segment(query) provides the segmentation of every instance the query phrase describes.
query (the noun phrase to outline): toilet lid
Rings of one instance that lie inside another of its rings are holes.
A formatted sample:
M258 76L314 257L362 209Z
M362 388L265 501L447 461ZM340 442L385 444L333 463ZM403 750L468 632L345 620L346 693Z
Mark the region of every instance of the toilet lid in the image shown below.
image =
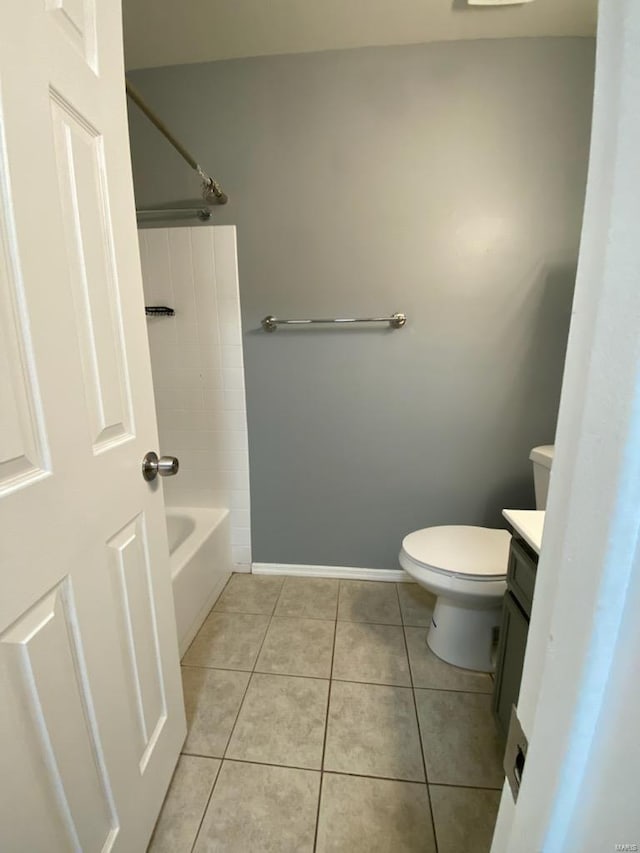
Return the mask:
M508 557L511 536L508 531L474 526L453 525L431 527L416 531L406 536L402 544L403 549L409 558L425 567L448 573L486 579L495 578L503 578L507 572Z

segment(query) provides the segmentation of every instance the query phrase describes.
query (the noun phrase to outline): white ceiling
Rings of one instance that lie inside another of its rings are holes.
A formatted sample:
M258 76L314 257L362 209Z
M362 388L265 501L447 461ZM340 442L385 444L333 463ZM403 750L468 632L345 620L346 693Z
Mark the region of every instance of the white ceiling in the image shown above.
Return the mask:
M241 57L304 52L381 45L409 44L444 40L544 36L590 36L595 34L597 0L539 0L523 5L483 7L468 6L466 0L123 0L126 67L135 68L190 63Z

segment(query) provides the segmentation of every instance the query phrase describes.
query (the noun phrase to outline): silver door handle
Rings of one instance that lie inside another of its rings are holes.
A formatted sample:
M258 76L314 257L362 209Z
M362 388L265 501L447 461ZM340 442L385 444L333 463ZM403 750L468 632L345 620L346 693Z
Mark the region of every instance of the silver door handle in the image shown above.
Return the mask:
M167 476L173 476L177 474L179 470L179 461L177 457L169 456L163 456L159 458L155 452L151 451L144 456L142 463L142 472L143 478L147 481L152 481L159 475L164 477Z

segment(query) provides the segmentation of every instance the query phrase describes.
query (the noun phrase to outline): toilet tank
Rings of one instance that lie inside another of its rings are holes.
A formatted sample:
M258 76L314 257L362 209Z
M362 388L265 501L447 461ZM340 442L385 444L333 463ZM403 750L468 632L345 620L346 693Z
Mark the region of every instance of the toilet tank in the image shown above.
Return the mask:
M529 457L533 464L534 484L536 504L536 509L541 510L546 509L547 496L548 492L550 475L554 454L554 445L546 445L533 448Z

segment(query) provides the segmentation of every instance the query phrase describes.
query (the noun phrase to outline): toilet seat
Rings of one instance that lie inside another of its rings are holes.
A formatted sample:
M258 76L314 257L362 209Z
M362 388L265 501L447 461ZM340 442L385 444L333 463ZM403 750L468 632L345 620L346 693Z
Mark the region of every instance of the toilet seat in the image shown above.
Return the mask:
M474 584L478 583L504 580L507 570L510 536L506 530L460 525L449 525L426 528L410 533L403 539L401 553L401 563L409 562L416 570L417 575L421 570L442 575L452 580L456 578Z

